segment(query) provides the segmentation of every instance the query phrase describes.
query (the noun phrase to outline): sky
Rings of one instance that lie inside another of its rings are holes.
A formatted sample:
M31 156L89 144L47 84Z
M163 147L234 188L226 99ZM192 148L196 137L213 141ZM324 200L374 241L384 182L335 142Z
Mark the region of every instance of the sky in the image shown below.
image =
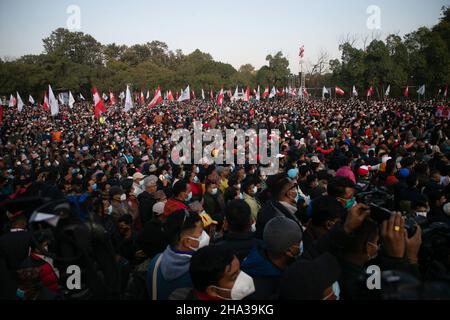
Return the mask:
M361 39L363 35L379 35L381 39L392 33L404 35L422 26L430 27L437 23L443 5L450 6L450 0L309 0L279 0L275 1L245 0L218 1L214 0L166 0L162 1L146 0L0 0L0 57L12 59L27 54L38 54L43 52L42 40L59 27L67 27L67 22L73 21L72 12L66 13L69 5L76 5L80 10L80 31L91 35L103 44L113 43L130 45L158 40L166 42L171 50L182 49L185 54L198 49L211 54L215 60L231 64L236 68L249 62L258 69L266 63L266 55L282 51L289 59L291 71L298 72L299 68L298 54L300 45L305 45L305 65L316 61L321 52L325 52L332 58L339 58L339 42L348 35L356 36ZM367 27L368 22L380 22L379 29L372 30ZM379 7L379 16L375 10L367 13L367 8L372 5Z

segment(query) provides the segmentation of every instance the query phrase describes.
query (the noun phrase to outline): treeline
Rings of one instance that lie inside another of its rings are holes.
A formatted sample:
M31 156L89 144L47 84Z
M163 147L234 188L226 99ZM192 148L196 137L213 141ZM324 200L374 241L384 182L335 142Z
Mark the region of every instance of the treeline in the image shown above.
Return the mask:
M130 46L113 44L103 45L91 36L80 32L73 32L60 28L43 40L44 52L39 55L26 55L13 61L0 61L0 95L6 96L17 91L24 94L31 94L41 99L44 90L49 83L58 91L68 90L88 94L95 84L100 91L122 92L127 84L131 84L134 90L153 90L158 84L163 89L180 90L190 83L192 90L218 88L222 85L226 88L249 86L253 88L258 85L283 87L291 84L292 78L288 61L281 52L266 57L267 64L257 71L251 64L243 65L237 70L229 64L214 61L211 55L197 50L189 54L184 54L181 50L171 51L164 42L156 41ZM430 29L424 27L401 38L396 35L389 35L385 41L374 40L364 48L358 48L349 41L339 46L342 53L341 59L326 61L329 72L319 73L314 71L306 77L311 81L306 86L340 85L348 94L354 84L360 90L366 89L371 85L380 90L390 84L392 96L401 95L402 90L407 84L411 86L427 84L427 92L435 92L450 81L450 8L443 8L440 22Z

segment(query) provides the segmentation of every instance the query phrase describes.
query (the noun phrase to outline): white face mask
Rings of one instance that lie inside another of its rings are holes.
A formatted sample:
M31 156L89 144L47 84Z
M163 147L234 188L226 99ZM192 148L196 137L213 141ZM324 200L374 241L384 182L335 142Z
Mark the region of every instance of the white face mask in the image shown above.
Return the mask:
M112 213L113 208L112 205L110 205L107 210L107 215L111 215Z
M255 186L253 189L253 193L256 194L258 192L258 188Z
M213 195L216 195L218 192L218 188L214 188L211 190L211 194Z
M426 218L427 218L427 212L425 211L423 212L416 212L416 215L419 216Z
M256 231L256 223L253 223L251 227L251 232L255 233Z
M124 194L122 194L120 200L121 201L126 201L126 195Z
M188 237L188 238L199 242L199 244L197 248L189 247L191 250L196 251L200 250L200 249L209 245L210 241L210 237L204 230L199 238Z
M141 180L139 183L140 186L144 186L144 180Z
M225 300L242 300L246 297L254 293L255 292L255 288L253 278L249 276L249 275L242 271L241 271L236 280L232 288L233 289L227 289L214 286L212 286L219 290L231 292L231 299L224 298L220 296L219 297Z

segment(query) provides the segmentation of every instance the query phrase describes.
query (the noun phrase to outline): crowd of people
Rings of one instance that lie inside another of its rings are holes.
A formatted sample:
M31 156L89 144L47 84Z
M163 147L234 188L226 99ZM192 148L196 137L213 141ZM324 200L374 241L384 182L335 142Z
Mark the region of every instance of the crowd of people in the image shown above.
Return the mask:
M83 299L185 300L310 300L413 299L450 298L450 144L449 119L441 114L447 102L402 100L286 99L278 98L270 101L226 102L221 106L197 99L181 103L164 103L151 109L142 106L125 113L122 105L110 106L100 119L95 118L92 104L81 102L71 108L61 105L59 116L53 117L38 107L25 107L22 112L5 109L0 130L0 268L1 295L5 299L30 300ZM180 128L192 130L194 121L201 121L205 130L234 128L280 130L279 173L269 176L264 175L260 164L228 165L208 163L174 165L171 156L173 131ZM81 287L69 288L71 274L66 267L72 265L81 267ZM373 289L368 266L379 267L380 287Z

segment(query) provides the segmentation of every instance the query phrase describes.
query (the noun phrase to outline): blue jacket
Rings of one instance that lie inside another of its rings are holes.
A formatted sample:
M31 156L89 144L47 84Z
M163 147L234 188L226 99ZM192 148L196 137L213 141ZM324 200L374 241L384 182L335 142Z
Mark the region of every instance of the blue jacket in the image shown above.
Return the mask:
M183 299L182 295L185 293L188 294L192 288L192 284L189 272L190 260L193 253L177 252L169 246L162 254L161 262L157 272L157 300L170 300ZM160 256L159 254L153 258L148 267L147 276L147 288L151 299L153 299L152 295L153 293L153 272L157 261Z

